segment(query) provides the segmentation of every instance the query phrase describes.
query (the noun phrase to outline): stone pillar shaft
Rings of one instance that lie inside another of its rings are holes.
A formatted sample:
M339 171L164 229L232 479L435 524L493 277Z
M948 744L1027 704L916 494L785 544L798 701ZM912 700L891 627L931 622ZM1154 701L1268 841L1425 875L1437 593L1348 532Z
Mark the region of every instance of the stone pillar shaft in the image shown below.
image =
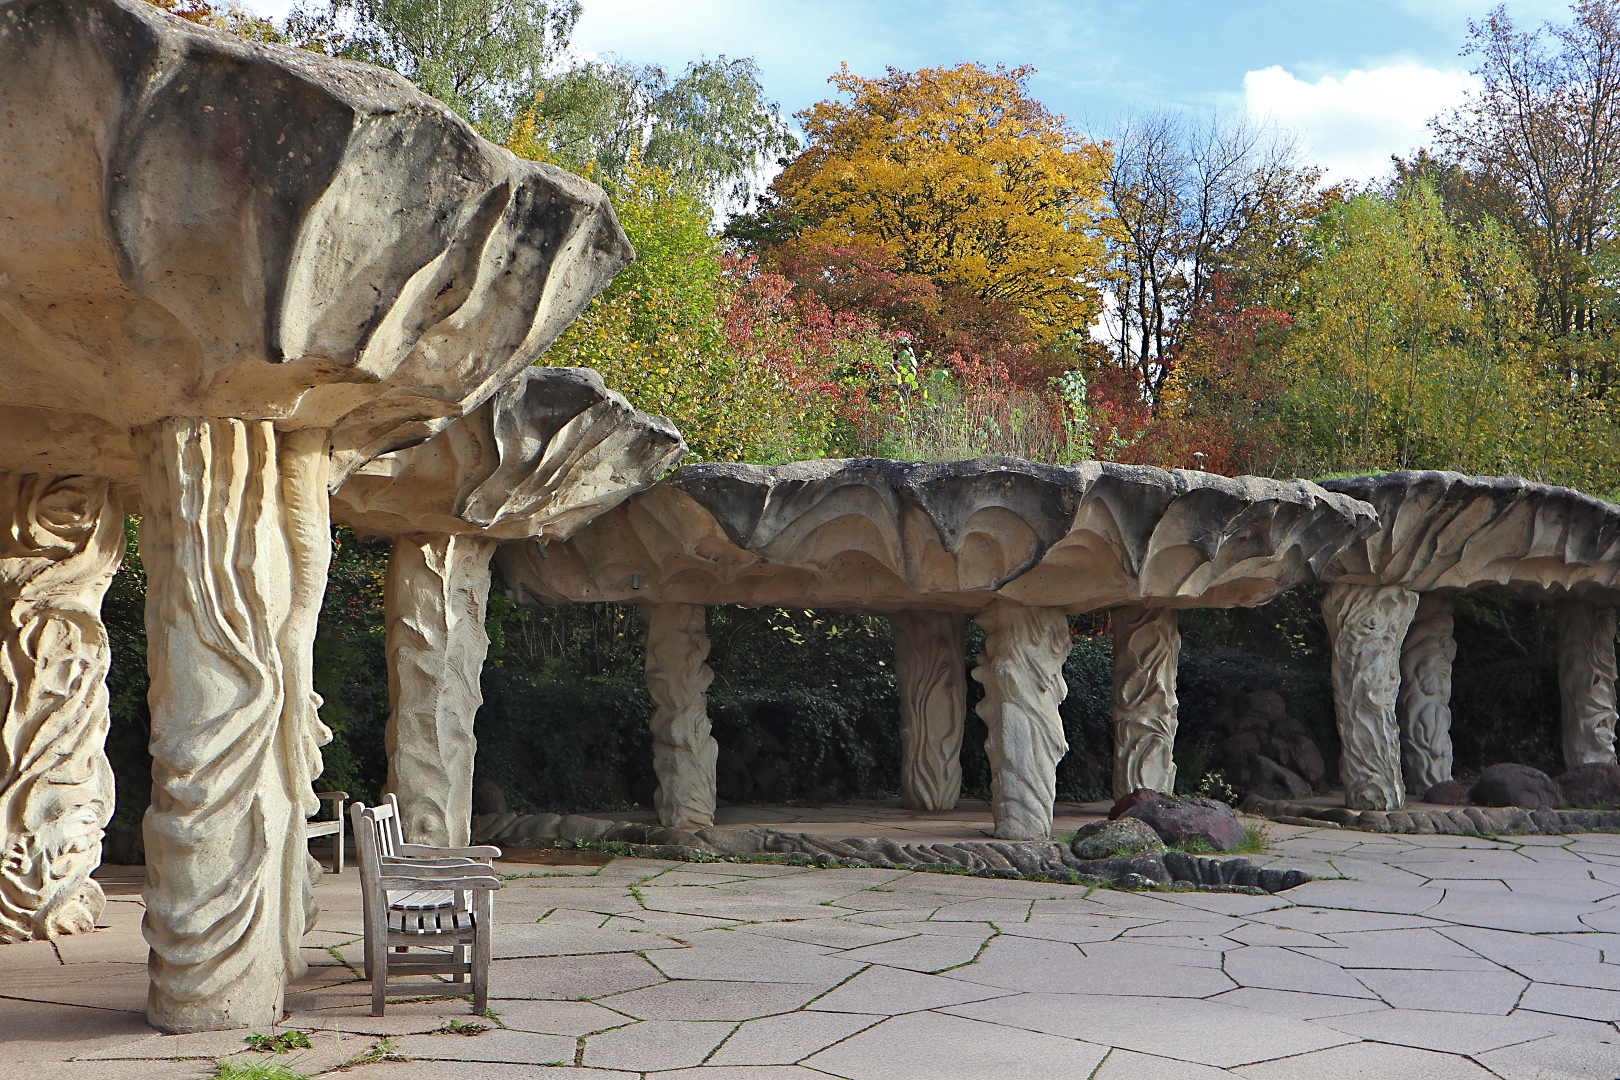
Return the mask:
M713 824L718 746L711 733L706 692L714 675L705 661L711 646L706 631L706 608L702 605L662 603L643 605L646 628L645 679L655 707L650 721L653 737L653 762L658 784L653 797L661 825L695 830Z
M1348 808L1397 810L1404 805L1399 734L1394 710L1400 681L1401 646L1418 603L1418 594L1400 586L1330 585L1322 603L1332 651L1332 676L1335 711L1342 748L1340 772Z
M1555 607L1564 758L1567 769L1590 763L1615 763L1616 694L1615 607L1573 599L1560 602Z
M474 720L482 701L481 674L489 645L485 622L490 582L489 563L498 541L483 535L415 536L398 537L391 546L384 597L391 710L384 736L388 765L387 789L399 798L403 831L407 842L457 847L469 844L475 750Z
M953 612L901 611L889 616L894 638L894 662L899 694L902 804L908 809L934 811L953 809L959 800L962 778L960 756L964 733L966 705L965 616Z
M1454 600L1444 593L1422 593L1402 646L1397 710L1401 739L1402 774L1406 792L1420 798L1436 785L1453 779L1453 745L1451 735L1452 670L1457 647L1454 637Z
M1003 839L1046 839L1050 836L1058 763L1068 749L1058 708L1067 691L1062 669L1071 647L1067 618L1061 609L1027 607L999 599L974 617L985 632L985 650L972 674L984 687L984 697L975 708L989 729L985 747L991 771L994 836Z
M88 932L104 909L104 895L90 874L100 862L102 832L114 809L113 776L104 750L109 720L105 678L110 660L109 641L100 617L101 601L125 549L122 509L106 481L92 478L0 473L0 692L5 693L0 720L0 943Z
M328 442L325 431L277 432L269 422L203 418L160 421L135 433L142 464L141 552L148 577L146 610L154 789L144 825L147 866L145 936L151 947L148 1017L153 1026L174 1033L279 1023L286 980L304 972L298 944L315 916L305 822L317 809L312 782L321 770L320 748L331 736L320 722L312 682L312 646L331 553L327 504Z
M1113 792L1116 798L1142 787L1172 793L1177 775L1173 754L1178 708L1176 677L1181 644L1177 610L1164 608L1152 609L1132 606L1114 609L1111 615L1114 650L1113 702L1114 728Z

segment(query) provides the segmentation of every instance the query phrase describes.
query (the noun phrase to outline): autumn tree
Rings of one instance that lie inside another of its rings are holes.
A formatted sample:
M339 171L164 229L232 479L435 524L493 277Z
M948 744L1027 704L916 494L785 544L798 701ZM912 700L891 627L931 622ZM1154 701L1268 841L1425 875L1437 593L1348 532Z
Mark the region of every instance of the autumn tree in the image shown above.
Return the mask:
M830 80L840 94L798 114L808 143L773 182L771 212L779 220L802 222L791 238L799 243L835 248L862 243L891 253L900 272L922 275L946 290L959 290L984 304L1011 308L1049 342L1084 333L1100 307L1097 284L1105 255L1096 229L1109 157L1106 147L1082 139L1028 94L1029 67L988 69L975 63L906 73L892 68L882 78L862 79L844 68Z
M1465 53L1478 57L1481 89L1431 124L1444 152L1512 193L1524 218L1523 242L1538 284L1537 307L1542 326L1554 335L1580 334L1595 329L1590 260L1614 238L1612 206L1620 192L1620 0L1577 0L1571 24L1522 31L1500 5L1481 22L1470 22L1470 41Z
M1176 357L1213 298L1216 280L1221 281L1227 310L1246 302L1262 303L1298 269L1285 259L1323 206L1319 172L1299 166L1292 143L1272 131L1221 118L1196 123L1171 112L1126 120L1112 138L1113 158L1105 183L1108 210L1103 227L1110 257L1107 278L1111 301L1106 323L1113 362L1133 374L1136 391L1150 410L1158 408Z
M148 0L154 5L173 15L196 24L223 31L251 40L269 43L281 42L284 36L272 21L253 13L235 0L213 5L205 0Z
M634 65L608 60L591 60L536 77L514 122L514 137L528 140L535 155L610 185L622 177L632 161L667 172L708 199L741 207L753 190L762 169L798 147L776 104L765 94L757 64L750 58L693 61L674 79L657 65Z
M501 134L528 85L564 53L581 9L578 0L333 0L298 6L288 15L286 29L294 44L395 69L423 90L490 133Z
M1343 470L1368 471L1402 468L1451 468L1481 474L1537 471L1524 448L1525 423L1545 400L1525 338L1531 319L1532 289L1516 242L1493 218L1476 227L1449 221L1432 186L1422 182L1388 194L1373 192L1354 197L1326 218L1314 236L1314 259L1300 282L1301 299L1297 329L1286 349L1288 460L1279 463L1304 475Z

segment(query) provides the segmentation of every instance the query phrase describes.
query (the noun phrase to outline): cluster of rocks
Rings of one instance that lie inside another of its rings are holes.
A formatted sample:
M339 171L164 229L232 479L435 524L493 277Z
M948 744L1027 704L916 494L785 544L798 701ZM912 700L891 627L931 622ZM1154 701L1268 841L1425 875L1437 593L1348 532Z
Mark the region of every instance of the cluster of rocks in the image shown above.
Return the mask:
M1179 798L1146 788L1140 788L1119 799L1111 809L1106 823L1096 823L1080 831L1089 836L1088 830L1102 830L1106 824L1117 824L1127 819L1141 821L1167 846L1201 846L1217 852L1232 851L1246 842L1246 832L1231 806L1216 800L1198 797Z
M1528 810L1570 808L1593 810L1620 810L1620 766L1607 763L1590 763L1578 766L1555 778L1530 766L1513 763L1504 763L1486 767L1472 787L1466 789L1453 779L1431 787L1422 800L1427 803L1451 806L1516 807Z
M1126 797L1137 801L1121 808L1117 819L1082 828L1070 845L1051 841L973 841L927 844L901 843L889 838L834 838L762 828L686 830L576 815L498 813L479 817L473 823L474 840L511 849L548 848L563 845L621 845L638 855L687 861L775 856L802 865L919 869L1133 888L1172 886L1220 891L1251 888L1275 893L1310 880L1302 871L1256 867L1245 858L1215 858L1193 852L1173 850L1166 843L1196 846L1200 841L1214 851L1231 850L1245 835L1230 807L1202 799L1175 800L1145 790Z
M1308 798L1326 779L1326 766L1320 751L1299 720L1289 716L1285 699L1274 690L1260 690L1236 697L1219 710L1211 724L1222 737L1214 755L1228 781L1245 788L1270 787L1286 792L1291 798Z

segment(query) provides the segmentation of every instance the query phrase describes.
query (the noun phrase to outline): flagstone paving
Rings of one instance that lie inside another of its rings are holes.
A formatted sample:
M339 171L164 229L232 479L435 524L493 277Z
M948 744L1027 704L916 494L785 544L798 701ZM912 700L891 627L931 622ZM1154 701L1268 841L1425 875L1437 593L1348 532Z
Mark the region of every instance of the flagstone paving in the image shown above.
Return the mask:
M1378 835L1268 823L1272 863L1306 868L1324 878L1280 895L1133 892L921 873L617 859L600 866L501 863L510 880L497 897L491 1016L471 1017L456 985L432 979L392 982L387 1016L369 1016L369 987L358 978L360 919L355 871L322 879L320 927L305 940L310 972L289 989L287 1027L308 1032L312 1046L277 1058L297 1074L380 1080L568 1079L845 1080L1292 1078L1615 1080L1620 1077L1620 835L1510 839ZM0 947L0 1079L175 1080L213 1075L217 1059L260 1060L236 1032L160 1037L146 1028L139 872L108 868L106 928L76 939Z

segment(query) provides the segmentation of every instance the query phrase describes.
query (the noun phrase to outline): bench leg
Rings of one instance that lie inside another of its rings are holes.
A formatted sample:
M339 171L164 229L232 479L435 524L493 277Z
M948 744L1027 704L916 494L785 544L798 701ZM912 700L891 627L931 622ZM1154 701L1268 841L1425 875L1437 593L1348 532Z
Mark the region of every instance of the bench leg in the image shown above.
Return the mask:
M369 975L372 982L372 1015L379 1017L384 1016L385 1004L388 952L386 943L387 927L386 922L374 937L368 938L367 948Z
M463 969L467 962L466 946L456 945L453 951L453 962L457 968L453 975L452 982L457 983L464 983L468 976Z
M487 1009L489 982L489 970L492 952L493 892L484 888L475 892L475 926L472 953L473 1012L481 1016Z

